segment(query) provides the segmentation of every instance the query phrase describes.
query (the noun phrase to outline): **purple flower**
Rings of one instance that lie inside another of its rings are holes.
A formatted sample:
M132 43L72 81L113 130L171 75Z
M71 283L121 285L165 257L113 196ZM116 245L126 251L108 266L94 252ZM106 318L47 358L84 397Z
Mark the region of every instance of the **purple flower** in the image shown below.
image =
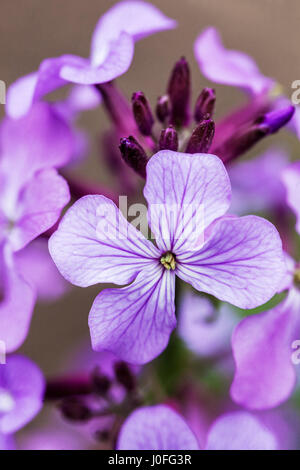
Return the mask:
M144 363L154 358L166 347L171 332L176 326L174 300L176 275L197 289L244 308L250 308L260 305L274 295L284 271L281 243L277 230L267 220L254 216L239 218L224 215L230 206L230 184L225 168L217 156L205 154L185 154L162 150L152 157L147 166L147 179L144 194L148 202L148 214L149 224L156 238L157 247L126 221L113 202L102 196L87 196L77 201L64 217L49 243L50 253L62 275L73 284L83 287L98 283L131 284L121 289L106 289L97 296L90 312L89 321L93 348L110 350L127 362ZM204 210L204 218L200 221L202 212L201 206Z
M0 434L11 434L17 431L33 419L40 410L42 405L44 390L45 385L43 375L37 366L31 361L24 357L16 355L17 356L9 356L7 360L7 364L0 365Z
M295 162L287 167L282 173L282 179L286 189L286 197L288 206L292 209L295 214L297 222L296 223L296 230L300 235L300 194L299 190L300 178L300 162Z
M231 350L230 340L232 332L238 321L238 318L228 304L223 304L218 310L208 298L200 296L187 290L183 295L179 308L178 334L185 342L188 348L194 352L197 356L206 357L221 355Z
M127 418L122 427L118 438L117 449L122 450L197 450L199 447L195 436L181 416L166 406L162 405L148 407L144 407L136 410Z
M200 448L195 436L182 417L165 405L150 406L135 410L127 419L122 426L117 443L117 449L124 450L196 450ZM281 448L281 444L276 426L264 417L243 411L222 414L211 426L208 432L204 450L275 450Z
M150 3L135 0L119 2L106 12L99 20L94 31L91 42L91 51L89 59L71 55L65 55L55 58L45 59L40 65L39 70L17 80L9 89L7 95L7 113L12 117L19 117L27 112L33 103L39 100L45 95L70 82L85 85L93 85L108 82L123 74L128 70L133 58L135 42L154 33L176 27L176 22L166 16Z
M54 168L61 166L68 162L72 151L72 139L69 129L56 113L48 105L40 103L34 106L27 116L18 120L5 119L1 126L0 185L0 256L1 260L0 281L0 314L1 322L0 339L6 343L7 352L11 352L21 345L26 336L37 293L36 287L28 279L24 279L26 258L29 254L26 247L30 242L54 225L60 215L61 210L69 200L69 192L67 184ZM31 254L35 251L32 246Z

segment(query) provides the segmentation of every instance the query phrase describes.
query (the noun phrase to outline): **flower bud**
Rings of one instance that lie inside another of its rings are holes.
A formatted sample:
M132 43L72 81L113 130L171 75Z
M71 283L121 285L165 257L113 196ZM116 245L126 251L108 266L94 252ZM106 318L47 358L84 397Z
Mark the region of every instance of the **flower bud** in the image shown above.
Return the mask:
M170 99L168 95L164 95L160 97L159 96L157 103L156 109L156 113L157 117L161 123L165 123L165 122L170 115L171 113L171 106Z
M163 129L160 136L159 143L159 149L162 150L168 150L177 151L178 149L178 136L177 132L174 127L170 125L167 129Z
M81 421L81 422L89 420L92 416L92 412L83 401L79 398L70 398L64 399L61 403L59 407L64 417L70 420L75 421Z
M215 103L216 99L215 90L210 88L204 88L200 94L196 102L194 116L194 118L196 122L200 122L204 119L211 119L214 111Z
M146 154L143 148L132 135L127 138L122 138L120 141L120 145L119 147L122 157L127 164L142 177L146 179L146 167L148 159Z
M111 382L109 378L105 375L101 373L101 372L98 366L93 370L92 375L92 383L94 391L98 394L102 396L108 395L107 394L111 386Z
M190 154L199 153L207 153L211 145L214 135L215 129L215 125L213 120L209 119L201 122L194 130L187 145L186 149L186 153L192 153Z
M147 136L151 135L152 129L153 123L154 125L154 120L150 106L143 92L140 91L132 94L132 105L134 117L139 130L143 135Z
M267 126L269 130L268 134L272 134L278 131L282 127L288 123L293 116L295 111L294 105L293 107L292 105L285 108L277 110L271 111L260 117L255 121L255 123L263 126Z
M133 391L136 387L136 380L129 367L125 362L121 361L114 363L114 366L115 376L118 382L129 392Z
M183 56L175 65L170 78L168 86L168 94L170 98L172 110L171 111L171 116L170 123L174 125L179 127L183 125L187 125L189 121L189 111L190 89L190 73L189 66L185 58Z

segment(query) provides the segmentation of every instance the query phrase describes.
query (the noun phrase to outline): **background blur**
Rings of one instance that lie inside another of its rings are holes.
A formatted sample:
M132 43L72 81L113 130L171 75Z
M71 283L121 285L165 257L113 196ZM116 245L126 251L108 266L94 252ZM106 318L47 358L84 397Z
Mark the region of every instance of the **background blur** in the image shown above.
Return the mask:
M117 81L129 98L133 91L143 90L154 106L157 96L164 92L170 71L175 61L184 55L190 60L194 97L208 83L200 74L193 55L193 43L198 33L206 26L213 25L220 29L226 47L242 50L254 57L262 71L267 75L276 78L286 89L286 95L291 96L291 82L300 78L299 63L299 44L300 4L299 0L194 0L166 0L162 1L152 0L169 17L178 20L180 26L176 30L160 33L137 43L133 64L129 72ZM0 28L1 32L0 51L0 78L8 85L20 76L35 70L44 58L68 53L88 56L91 33L100 15L116 2L105 0L22 0L2 1L0 8ZM62 367L62 363L67 361L78 341L89 337L87 319L91 303L100 289L96 287L88 289L72 288L64 298L54 304L41 305L36 308L30 333L22 350L39 364L46 374L56 374ZM220 116L243 99L239 92L228 87L217 86L217 116ZM84 115L81 123L95 136L108 125L104 112L100 109ZM95 144L82 171L92 178L103 180ZM291 145L286 133L282 135L287 145ZM2 105L0 111L2 117L4 109ZM257 154L262 148L256 147Z

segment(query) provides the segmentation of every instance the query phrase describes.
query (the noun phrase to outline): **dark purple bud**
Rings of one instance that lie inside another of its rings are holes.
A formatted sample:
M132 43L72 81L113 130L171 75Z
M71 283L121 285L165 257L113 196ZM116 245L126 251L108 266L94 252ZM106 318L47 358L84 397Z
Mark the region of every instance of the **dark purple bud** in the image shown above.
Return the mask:
M108 395L107 394L111 386L111 382L109 378L105 375L101 373L101 372L98 366L93 370L92 375L92 383L94 391L98 394L102 396Z
M170 99L168 95L164 95L160 97L159 96L157 103L156 109L156 113L157 117L161 123L165 123L165 122L170 115L171 113L171 104Z
M131 168L144 178L146 178L146 167L148 159L146 154L143 148L132 135L127 138L123 138L120 140L120 144L119 148L123 159Z
M276 132L290 121L294 114L295 109L292 105L285 108L277 110L271 111L260 117L254 122L262 126L267 126L269 130L267 133L272 134Z
M69 398L65 399L60 403L59 407L64 417L70 420L75 421L79 421L83 422L89 420L92 416L92 412L87 406L82 399L73 397L75 398Z
M215 124L213 120L209 119L201 122L194 130L187 145L186 149L186 153L192 153L190 154L199 153L207 153L211 145L214 136L215 128Z
M196 122L200 122L204 119L208 119L212 118L214 110L216 98L215 90L210 88L204 88L200 94L196 102L194 116L194 118Z
M168 86L168 94L170 98L171 104L171 116L170 123L174 125L179 127L183 125L187 125L189 121L189 111L190 89L190 73L189 66L185 58L183 56L175 65L170 78Z
M136 387L136 380L129 367L125 362L121 361L114 363L114 368L116 380L129 392L133 391Z
M154 120L150 106L143 92L140 91L132 94L132 104L134 117L139 130L143 135L147 136L151 135L152 129L153 123L154 125Z
M177 151L178 149L178 136L177 132L174 127L170 125L167 129L163 129L160 136L159 143L159 149L162 150L168 150Z

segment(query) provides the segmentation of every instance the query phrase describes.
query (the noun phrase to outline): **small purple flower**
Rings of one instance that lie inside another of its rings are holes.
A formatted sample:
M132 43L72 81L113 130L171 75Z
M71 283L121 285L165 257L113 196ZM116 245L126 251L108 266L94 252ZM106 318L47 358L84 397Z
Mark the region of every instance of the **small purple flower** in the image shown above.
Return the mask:
M130 0L119 2L108 10L99 20L94 31L91 42L91 53L89 59L71 55L65 55L55 58L45 59L40 65L39 70L17 80L9 89L7 95L7 113L12 117L19 117L27 112L33 103L39 100L45 95L68 83L74 83L84 85L92 85L108 82L125 73L128 69L132 61L134 52L134 43L139 40L157 32L174 28L177 23L166 16L158 9L149 3L141 1Z
M33 419L40 410L42 406L45 385L43 375L37 366L30 360L22 356L8 356L7 364L0 365L0 434L11 434L17 431Z
M297 222L296 223L296 230L300 235L300 193L299 189L300 179L300 162L295 162L288 166L282 173L282 179L286 189L286 195L287 203L292 210L295 214Z
M167 406L161 405L146 407L135 410L127 419L122 426L117 443L117 449L122 450L198 450L199 447L195 436L181 416Z
M117 443L117 449L122 450L200 450L196 437L181 416L165 405L139 408L129 416L122 426ZM236 411L219 416L209 429L204 450L274 450L282 448L276 427L261 416L242 411Z
M166 347L170 335L176 324L174 300L176 275L200 291L208 293L242 308L252 308L265 302L275 294L284 271L281 241L275 227L264 219L254 216L239 218L225 214L230 204L231 189L227 173L220 159L214 155L204 154L186 154L169 151L160 151L152 157L147 166L147 179L144 194L148 202L148 221L156 240L156 246L126 221L113 202L102 196L87 196L77 201L64 217L49 243L50 253L62 275L73 284L83 287L98 283L131 284L121 289L106 289L97 296L90 312L89 320L93 349L108 349L128 362L144 363L154 358ZM202 212L201 206L204 210L204 218L200 221Z
M69 192L67 184L54 168L59 167L68 162L72 151L73 141L68 127L54 111L46 104L41 103L34 106L27 116L18 120L5 119L2 123L0 133L1 148L0 161L0 256L1 260L0 285L0 339L6 343L7 352L11 352L19 347L26 337L37 292L29 278L25 280L23 271L27 247L30 242L54 225L60 215L61 210L69 200Z

